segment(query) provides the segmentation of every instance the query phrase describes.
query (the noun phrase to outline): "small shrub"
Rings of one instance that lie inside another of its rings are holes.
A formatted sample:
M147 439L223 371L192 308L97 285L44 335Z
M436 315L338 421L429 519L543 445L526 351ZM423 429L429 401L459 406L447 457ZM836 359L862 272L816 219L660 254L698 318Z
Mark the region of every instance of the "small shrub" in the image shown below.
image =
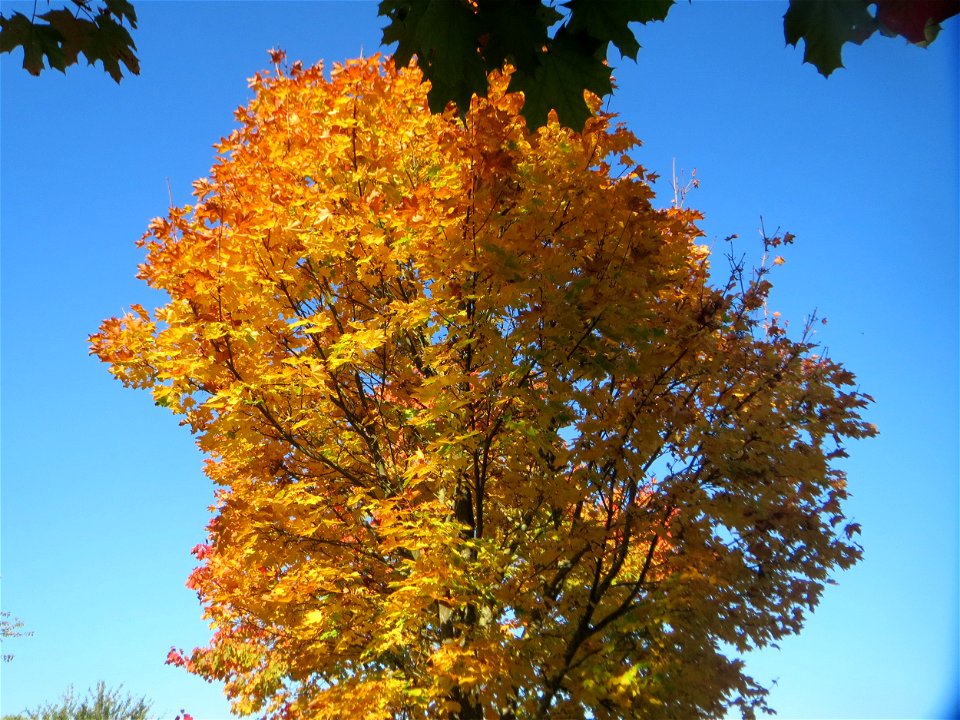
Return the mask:
M101 681L97 685L95 690L89 690L87 698L78 701L74 695L72 687L67 689L60 701L41 706L34 710L28 710L16 716L4 716L3 720L146 720L152 704L144 697L139 699L121 693L121 688L108 690L105 683Z

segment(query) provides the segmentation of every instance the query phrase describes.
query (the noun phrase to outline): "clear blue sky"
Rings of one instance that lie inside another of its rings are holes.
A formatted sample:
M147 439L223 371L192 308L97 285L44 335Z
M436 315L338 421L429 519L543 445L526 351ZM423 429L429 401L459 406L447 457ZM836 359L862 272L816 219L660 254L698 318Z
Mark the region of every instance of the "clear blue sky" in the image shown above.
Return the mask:
M862 388L878 400L868 413L882 435L851 447L849 514L864 526L865 560L831 587L802 635L747 659L760 679L779 679L769 698L783 718L935 718L956 709L958 568L958 21L950 20L937 43L925 51L880 36L843 54L848 67L826 81L781 39L785 2L710 2L677 3L666 23L640 29L639 65L614 58L619 89L610 106L646 144L636 159L669 179L672 164L702 181L687 203L704 211L709 241L739 233L738 251L758 256L760 218L799 237L776 275L773 305L798 326L814 307L829 320L817 339L858 375ZM194 562L188 550L203 538L212 492L189 434L145 394L123 389L87 352L85 339L101 321L135 302L161 304L133 278L141 255L134 242L169 202L187 202L192 180L206 175L215 154L210 146L233 128L232 111L250 96L245 79L268 65L267 48L283 47L291 59L337 61L380 48L375 3L137 2L142 75L116 85L98 69L78 68L33 79L19 69L20 56L2 55L2 561L2 607L22 618L35 635L4 644L17 658L2 667L2 713L14 712L57 698L69 683L82 690L101 680L153 698L158 716L170 718L182 707L201 720L228 716L220 690L163 663L168 649L203 644L208 634L194 595L182 585ZM661 202L669 204L669 187L661 182Z

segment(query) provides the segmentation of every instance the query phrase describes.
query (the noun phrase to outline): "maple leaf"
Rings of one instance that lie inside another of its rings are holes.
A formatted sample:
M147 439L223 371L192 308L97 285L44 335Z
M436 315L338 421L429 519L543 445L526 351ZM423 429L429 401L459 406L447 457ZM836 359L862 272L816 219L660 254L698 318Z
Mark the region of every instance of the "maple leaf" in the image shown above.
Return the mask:
M555 110L560 122L569 127L582 127L591 112L583 96L584 89L600 97L612 92L611 69L605 62L606 44L584 33L572 33L561 27L554 38L548 52L542 53L539 65L531 76L515 72L512 76L510 90L524 93L524 115L534 128L546 124L549 111Z
M869 13L867 3L862 0L792 0L784 18L784 35L787 43L796 47L800 40L804 40L804 61L813 64L822 75L828 76L836 69L842 67L842 46L847 43L861 44L877 30L877 20Z
M538 2L500 3L482 3L477 6L477 21L485 33L481 36L480 52L485 62L485 72L499 70L506 63L513 65L519 72L532 73L538 65L541 48L549 42L549 28L562 19L562 15L552 7L545 6ZM480 86L481 90L486 90L486 76Z
M50 36L49 32L40 32L35 29L29 18L18 11L9 17L0 17L0 52L11 52L17 47L22 47L24 53L23 68L33 75L38 75L44 67L44 57L50 55L55 58L52 62L57 63L58 49L54 38Z
M117 18L121 22L126 21L132 28L137 29L137 16L134 6L127 0L103 0L105 9Z
M135 46L128 30L121 24L125 21L135 30L137 21L135 10L127 0L104 0L104 4L96 15L88 19L65 8L51 10L32 19L16 11L9 17L0 16L0 52L10 52L19 47L23 48L24 56L23 67L33 75L39 75L45 66L65 72L67 68L77 62L79 54L83 54L91 65L100 60L107 73L118 83L123 75L120 62L133 74L139 74L139 63L135 54ZM85 4L76 3L84 10L91 9Z
M583 100L584 91L603 97L611 92L610 69L605 62L611 42L624 57L636 60L640 46L632 24L665 20L674 0L569 0L558 4L563 12L544 0L380 0L380 14L388 18L381 41L387 46L397 43L395 55L402 64L416 56L427 79L431 82L430 107L439 112L452 100L464 114L473 95L483 96L486 91L484 74L508 66L515 68L511 89L523 91L527 99L522 114L533 129L545 125L551 109L556 111L561 123L578 131L591 112ZM901 34L915 44L926 45L936 37L940 22L960 12L957 0L884 0L874 3L863 0L791 0L784 18L784 34L788 44L804 43L804 61L812 63L826 77L842 65L842 47L847 43L860 44L878 29L889 35ZM869 12L876 5L876 18Z
M566 15L538 1L496 2L469 2L465 0L381 0L379 13L390 20L383 32L383 45L398 44L394 55L401 64L416 56L424 73L431 83L430 107L440 112L451 99L465 113L472 96L486 93L486 75L508 64L516 69L511 89L524 91L526 100L522 113L534 129L545 124L549 110L555 110L562 124L579 129L591 113L582 96L585 91L601 96L611 93L610 67L605 64L607 49L612 41L624 56L635 58L639 46L628 23L664 20L674 0L633 0L599 3L572 0L563 4L569 11ZM560 27L550 34L550 29L559 23Z
M90 34L85 44L81 47L81 51L91 65L99 60L108 74L119 83L123 76L122 63L128 71L136 75L140 73L139 62L135 54L136 47L128 30L115 20L112 13L105 8L95 17L96 31Z
M392 22L383 30L383 44L398 43L396 57L398 62L407 63L415 55L420 66L428 70L432 85L429 96L431 109L435 112L441 112L449 101L453 101L463 110L468 107L471 96L477 87L486 83L486 71L477 50L478 39L480 34L476 16L469 3L462 0L389 0L381 4L379 12L391 18Z
M58 60L50 59L50 67L63 71L69 66L76 63L80 52L85 46L95 28L90 22L76 17L71 11L64 9L48 11L40 17L48 22L50 27L58 34L61 41L59 49L55 54Z
M909 42L925 47L936 38L939 32L941 22L960 13L960 3L955 0L880 0L876 5L876 17L881 30L886 34L904 36Z
M584 32L599 40L612 42L623 56L636 60L640 45L628 23L646 23L665 20L674 0L618 0L614 2L592 2L588 0L570 0L565 4L570 10L569 31L574 32Z

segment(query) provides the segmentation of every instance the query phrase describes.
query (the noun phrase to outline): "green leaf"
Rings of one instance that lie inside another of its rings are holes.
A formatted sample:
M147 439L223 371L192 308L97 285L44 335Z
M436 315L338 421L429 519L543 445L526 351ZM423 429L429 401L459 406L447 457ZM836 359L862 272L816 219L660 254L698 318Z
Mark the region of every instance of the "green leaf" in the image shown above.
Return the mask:
M44 57L43 46L34 26L30 19L21 13L17 12L8 18L0 16L0 52L11 52L17 47L22 47L24 52L23 68L33 75L39 75L44 67Z
M569 0L565 4L571 11L568 27L571 32L585 32L605 44L613 42L623 56L636 60L640 45L629 26L631 22L645 23L664 20L673 4L674 0L608 0L601 2L594 0Z
M60 36L60 48L63 58L63 67L55 65L51 62L51 66L64 71L67 67L76 63L79 53L89 40L91 34L96 31L96 26L90 21L76 17L67 8L48 12L41 16Z
M17 47L22 46L29 41L33 28L29 19L21 13L16 12L10 17L0 16L0 52L11 52Z
M484 94L486 90L486 72L478 50L479 26L473 8L463 0L384 0L380 6L380 14L388 16L392 20L383 30L382 43L386 44L399 43L394 55L399 63L407 63L413 55L417 56L419 66L432 86L428 97L432 112L441 112L450 100L456 102L461 112L465 112L474 93Z
M523 114L531 128L545 126L549 109L555 109L561 124L579 131L590 115L590 111L583 97L583 90L587 89L601 97L612 92L611 68L604 63L606 45L584 33L572 34L563 26L558 31L547 52L542 54L540 66L532 76L518 72L513 75L509 89L513 91L523 91L525 95Z
M556 110L561 123L579 130L590 113L582 95L586 89L602 97L611 92L610 69L604 62L610 41L614 43L623 55L634 59L640 47L628 23L663 20L675 0L570 0L564 4L570 11L567 24L559 28L552 40L548 32L565 17L552 6L537 0L488 0L472 5L465 0L381 0L379 14L389 19L382 36L383 45L397 44L395 55L397 62L405 65L415 54L425 78L431 82L430 107L435 113L453 99L464 112L473 94L484 95L487 89L486 75L509 61L516 69L509 89L526 93L523 114L532 129L544 125L550 108Z
M137 29L137 18L134 6L127 0L103 0L107 10L118 18L122 22L125 18L132 28Z
M509 61L521 72L534 73L539 63L539 50L550 42L548 30L561 16L552 8L548 8L538 2L488 2L480 4L477 11L477 20L479 27L480 51L487 71L503 68L504 61Z
M478 51L478 25L472 9L464 2L445 0L428 0L416 34L422 68L424 64L430 65L432 87L429 97L431 108L434 112L441 111L451 99L456 102L461 112L466 112L472 95L476 92L483 94L486 89L486 72Z
M378 9L378 16L387 17L389 21L382 31L381 44L386 45L398 43L399 47L393 52L398 63L406 64L412 55L412 51L406 39L409 34L407 20L412 8L412 0L381 0Z
M804 61L813 64L822 75L828 76L836 69L843 66L841 54L843 45L848 42L860 44L873 34L877 28L877 21L868 13L868 4L863 0L791 0L789 8L784 17L784 35L787 43L796 46L800 40L804 39Z
M129 32L113 17L128 19L134 27L136 18L132 8L126 0L106 0L94 21L76 17L66 8L49 11L32 20L20 13L14 13L10 18L0 17L0 52L10 52L18 46L24 49L23 67L33 75L39 75L44 68L44 60L49 67L63 71L77 62L81 52L91 65L98 60L103 63L104 68L118 83L122 77L121 62L132 73L139 74L139 64L134 52L135 46Z
M90 65L99 60L103 65L104 69L118 84L124 75L120 66L121 61L132 74L139 74L139 62L134 52L135 46L129 32L112 17L110 12L105 9L96 17L96 30L91 33L86 44L80 49Z

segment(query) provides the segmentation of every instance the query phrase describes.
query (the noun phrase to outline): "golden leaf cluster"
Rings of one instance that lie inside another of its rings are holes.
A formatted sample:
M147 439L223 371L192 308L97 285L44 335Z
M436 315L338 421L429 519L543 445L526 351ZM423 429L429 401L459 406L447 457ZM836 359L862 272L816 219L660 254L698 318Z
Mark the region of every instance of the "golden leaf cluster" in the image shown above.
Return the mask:
M728 284L713 285L693 210L656 208L646 174L627 155L639 142L598 110L580 134L552 122L531 133L519 113L524 97L506 92L510 70L491 75L488 98L475 98L466 116L430 114L420 71L375 58L323 68L280 67L275 70L252 79L255 98L237 113L239 128L222 141L210 177L195 183L196 202L152 223L139 277L171 298L163 307L106 321L91 339L93 351L127 385L148 389L195 431L219 500L189 585L199 593L214 633L209 646L170 659L209 679L222 680L237 712L280 718L646 718L721 716L727 706L763 707L764 690L744 674L738 653L797 631L834 569L850 566L860 554L842 510L845 477L834 466L842 440L874 433L857 414L869 398L852 390L853 375L762 317L769 281L734 270Z

